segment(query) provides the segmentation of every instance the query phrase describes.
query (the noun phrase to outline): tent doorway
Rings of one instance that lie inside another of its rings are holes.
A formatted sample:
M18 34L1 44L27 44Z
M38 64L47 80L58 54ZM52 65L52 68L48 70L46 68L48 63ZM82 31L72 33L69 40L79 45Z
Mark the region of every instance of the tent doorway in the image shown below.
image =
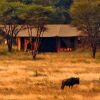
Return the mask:
M45 38L41 38L40 41L39 51L42 52L56 52L56 37L43 37Z

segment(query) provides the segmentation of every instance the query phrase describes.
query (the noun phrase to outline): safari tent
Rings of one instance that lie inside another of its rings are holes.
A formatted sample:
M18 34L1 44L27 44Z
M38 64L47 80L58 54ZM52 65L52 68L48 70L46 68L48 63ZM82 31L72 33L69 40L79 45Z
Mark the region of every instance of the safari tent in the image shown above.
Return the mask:
M47 26L47 30L40 36L40 40L39 51L42 52L53 52L66 51L70 51L75 50L76 47L77 49L78 39L79 35L80 37L80 32L74 27L70 25L47 25L46 28ZM18 50L22 50L26 51L29 44L30 36L27 29L24 30L19 32L17 36L17 40ZM32 36L33 42L36 36L36 32L35 30L31 30L34 32L32 32Z

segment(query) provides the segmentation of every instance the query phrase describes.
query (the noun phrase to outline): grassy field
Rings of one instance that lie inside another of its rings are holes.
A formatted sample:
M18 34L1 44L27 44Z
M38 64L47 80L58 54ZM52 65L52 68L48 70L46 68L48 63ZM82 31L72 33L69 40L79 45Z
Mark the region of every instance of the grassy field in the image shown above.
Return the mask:
M0 100L100 100L100 52L97 53L96 59L92 59L91 54L87 51L78 50L73 52L59 53L44 53L40 54L37 56L37 60L33 61L31 55L28 53L22 52L18 52L14 51L12 54L7 52L6 49L4 49L0 51ZM77 86L77 85L72 88L65 87L64 91L60 89L61 85L61 81L66 78L73 77L80 77L80 85Z

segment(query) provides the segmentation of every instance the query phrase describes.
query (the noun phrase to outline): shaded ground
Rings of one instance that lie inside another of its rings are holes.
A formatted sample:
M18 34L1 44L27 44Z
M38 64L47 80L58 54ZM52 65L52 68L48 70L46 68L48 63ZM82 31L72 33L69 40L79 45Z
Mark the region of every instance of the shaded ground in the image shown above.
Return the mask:
M3 53L0 57L0 100L100 100L100 53L96 54L98 55L96 59L95 60L91 58L87 51L87 53L78 52L66 53L58 53L60 54L55 53L51 53L39 54L37 60L32 62L30 54L24 53L18 52L20 53L9 54ZM79 86L75 86L72 88L65 87L65 89L63 91L60 89L61 85L61 80L67 78L72 77L72 76L76 77L80 77L80 80L81 82Z

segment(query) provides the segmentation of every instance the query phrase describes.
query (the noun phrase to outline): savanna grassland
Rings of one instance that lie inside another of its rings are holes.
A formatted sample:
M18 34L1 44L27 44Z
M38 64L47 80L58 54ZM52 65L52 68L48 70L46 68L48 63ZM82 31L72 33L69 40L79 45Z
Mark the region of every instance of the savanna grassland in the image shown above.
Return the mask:
M22 52L18 52L14 51L13 53L7 53L5 49L0 51L0 100L100 100L100 52L98 51L96 58L97 59L92 59L90 52L88 51L79 50L71 52L53 53L42 53L38 55L36 60L34 61L29 53ZM72 88L65 87L64 91L60 89L62 79L68 78L73 76L76 77L80 77L80 85L77 85Z

